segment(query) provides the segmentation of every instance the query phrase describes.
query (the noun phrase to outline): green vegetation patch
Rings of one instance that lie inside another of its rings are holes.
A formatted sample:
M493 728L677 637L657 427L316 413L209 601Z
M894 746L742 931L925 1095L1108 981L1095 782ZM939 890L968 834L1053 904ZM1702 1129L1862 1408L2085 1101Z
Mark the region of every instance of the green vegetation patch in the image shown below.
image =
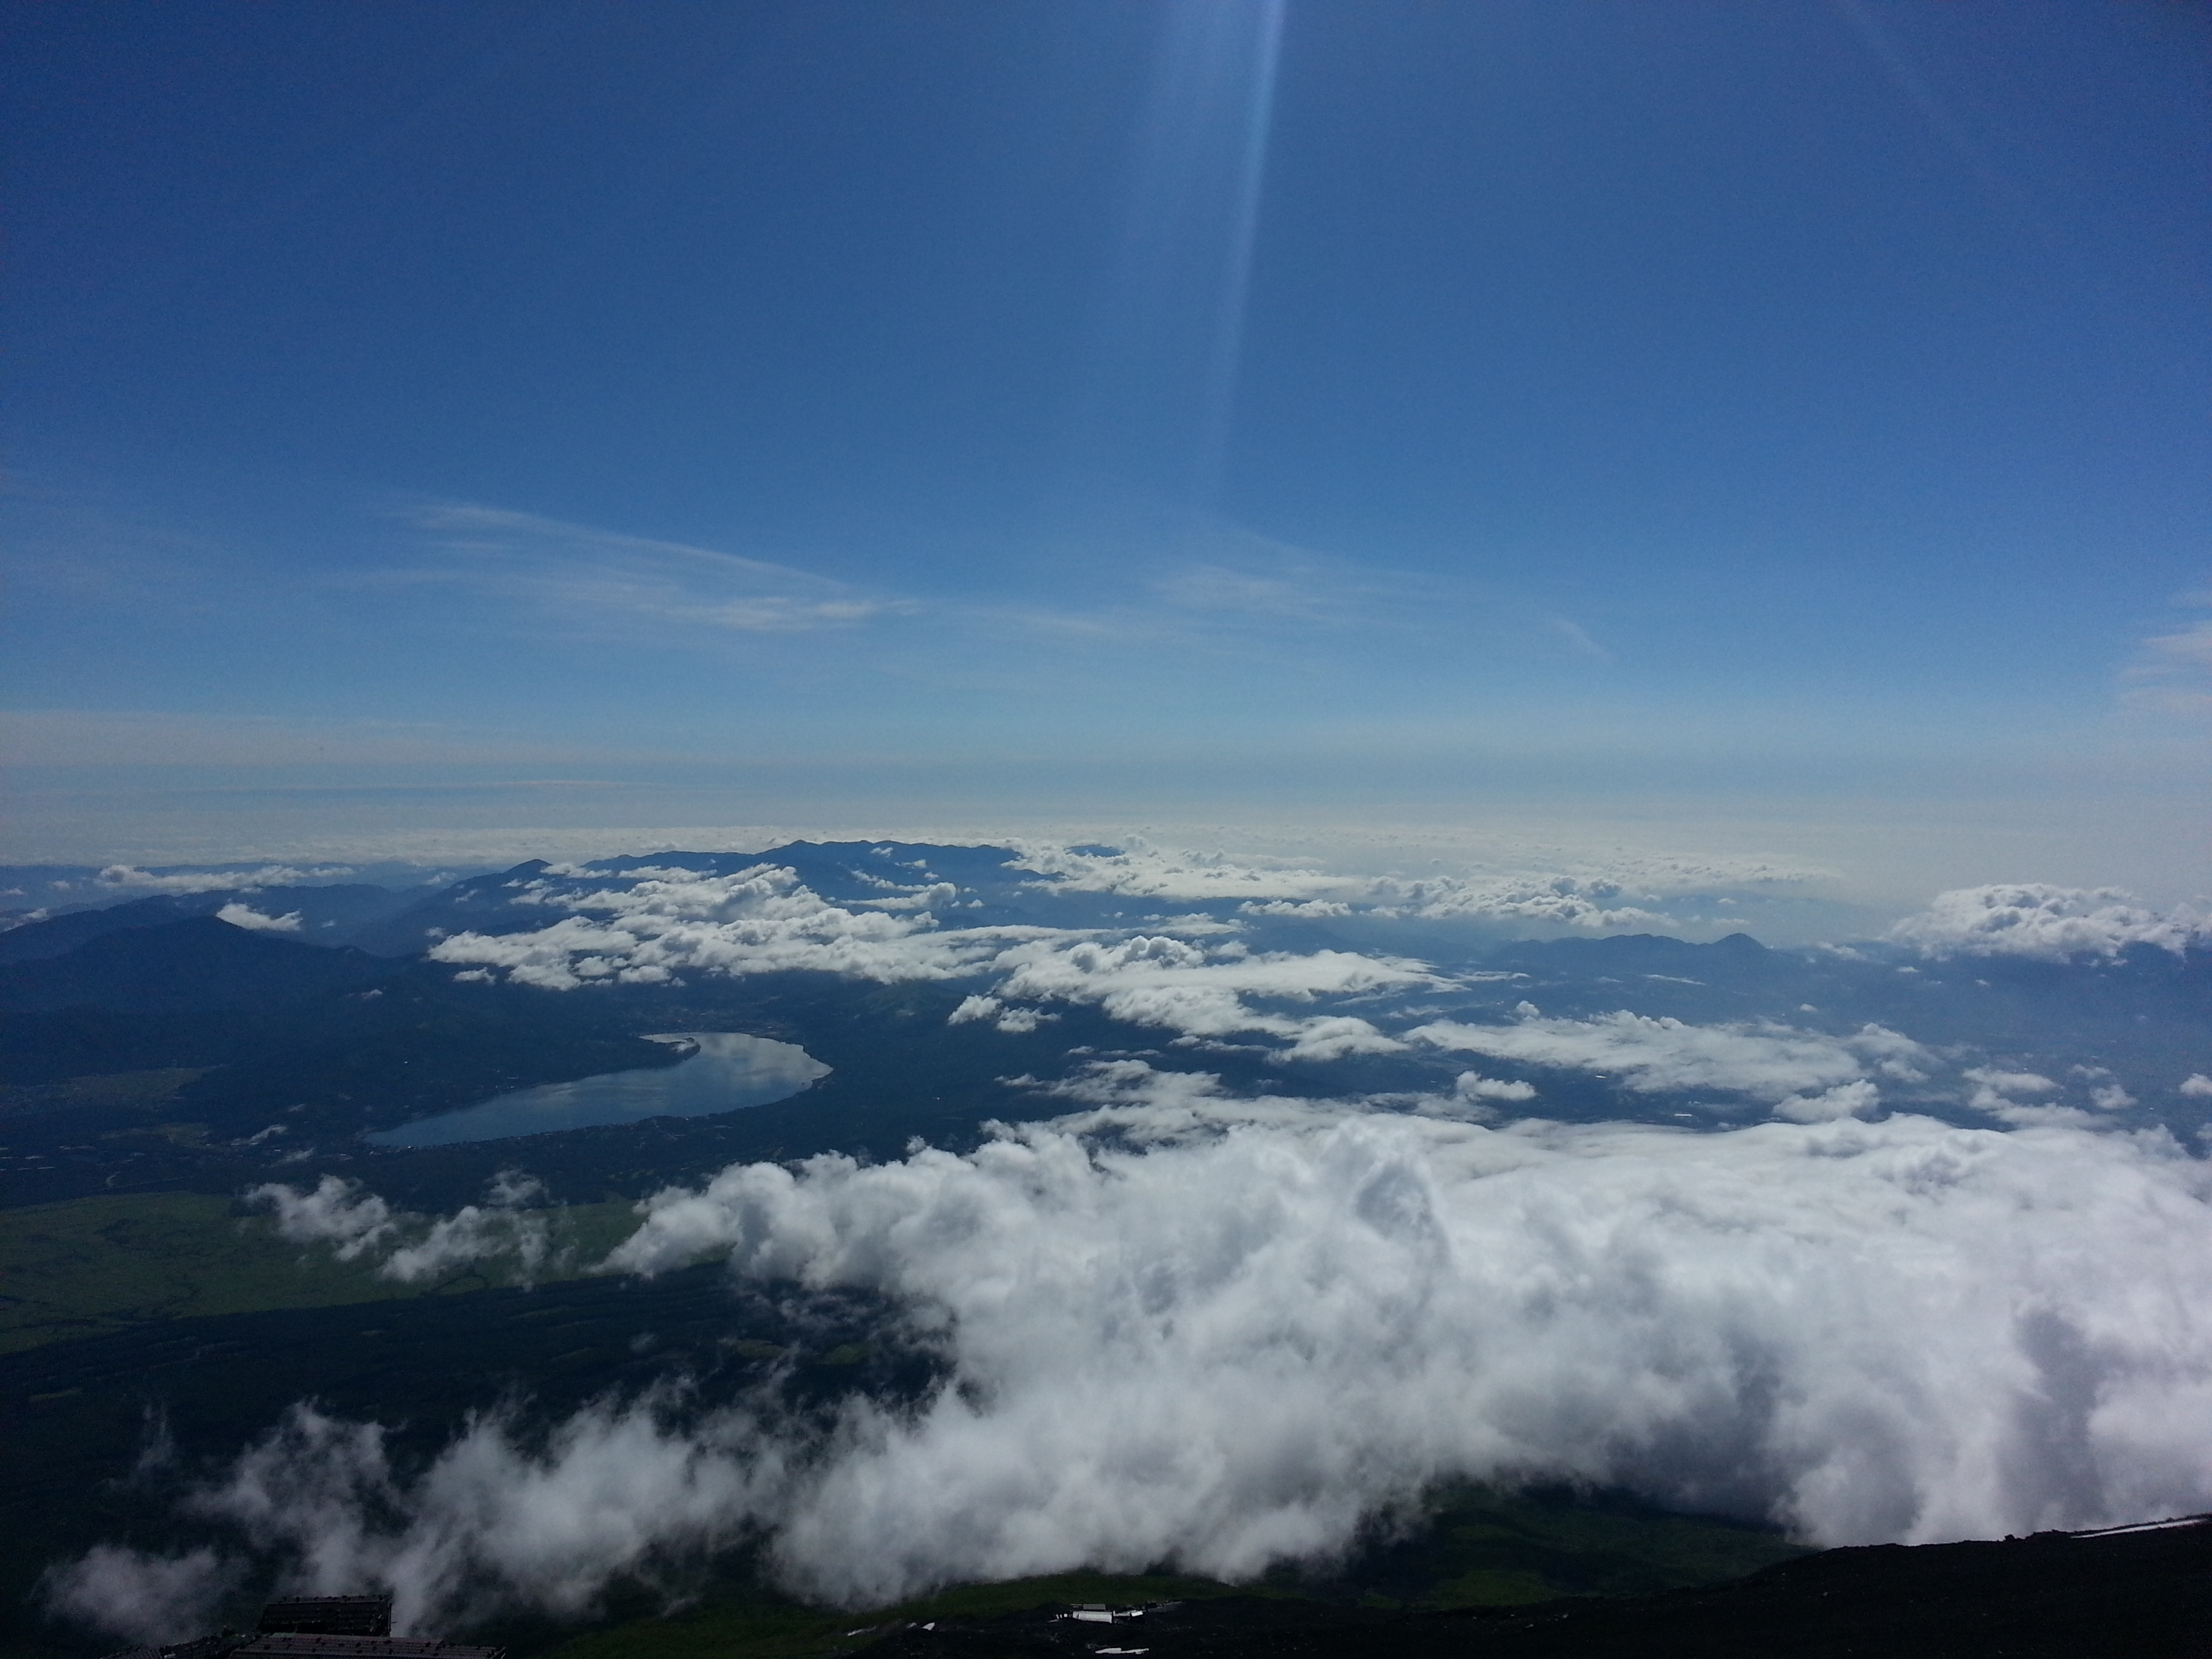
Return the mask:
M1808 1553L1773 1529L1723 1519L1671 1514L1617 1494L1591 1494L1563 1490L1510 1493L1470 1486L1449 1488L1434 1496L1419 1525L1395 1540L1376 1543L1346 1565L1340 1578L1315 1586L1324 1595L1356 1592L1367 1606L1431 1608L1516 1605L1571 1595L1637 1595L1730 1580Z
M74 1077L46 1084L0 1085L0 1104L14 1107L62 1107L148 1109L166 1103L186 1085L204 1074L204 1068L176 1067Z
M0 1352L102 1334L160 1320L402 1299L518 1282L517 1264L500 1258L459 1269L428 1283L404 1285L376 1275L380 1255L342 1262L324 1245L304 1246L279 1237L269 1216L240 1216L232 1200L203 1194L161 1193L95 1197L0 1211ZM578 1277L636 1224L628 1203L610 1203L538 1212L550 1225L556 1256L537 1277L549 1280Z
M1517 1494L1460 1486L1437 1494L1405 1533L1372 1544L1335 1568L1304 1571L1285 1565L1255 1583L1234 1586L1201 1578L1077 1573L949 1589L925 1599L863 1613L835 1612L799 1604L760 1589L725 1586L679 1613L625 1619L553 1645L544 1659L807 1659L858 1651L900 1622L954 1618L997 1618L1058 1604L1095 1602L1117 1607L1235 1595L1309 1600L1382 1609L1515 1606L1575 1595L1632 1595L1730 1580L1807 1553L1771 1530L1719 1519L1672 1515L1618 1496L1559 1491Z
M994 1618L1052 1605L1092 1602L1120 1607L1232 1595L1281 1594L1198 1578L1076 1573L956 1588L926 1598L866 1613L828 1611L759 1593L713 1596L706 1603L669 1616L634 1620L577 1637L553 1648L545 1659L805 1659L855 1652L898 1623L953 1618Z

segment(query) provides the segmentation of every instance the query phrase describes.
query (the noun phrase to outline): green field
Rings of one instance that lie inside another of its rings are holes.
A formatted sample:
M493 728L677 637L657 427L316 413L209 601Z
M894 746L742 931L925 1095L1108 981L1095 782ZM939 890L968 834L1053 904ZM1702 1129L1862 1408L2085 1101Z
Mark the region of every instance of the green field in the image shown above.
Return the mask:
M403 1299L519 1282L512 1262L495 1261L459 1270L429 1284L403 1285L377 1276L374 1259L339 1261L327 1247L286 1242L266 1214L245 1214L232 1200L199 1193L158 1193L89 1198L0 1211L0 1353L177 1318ZM577 1277L636 1223L628 1203L611 1202L544 1212L566 1253L538 1276L547 1280Z
M550 1645L520 1630L498 1632L522 1653L550 1650L547 1659L809 1659L856 1651L897 1621L1003 1615L1054 1604L1097 1602L1116 1606L1234 1595L1316 1600L1382 1609L1520 1605L1570 1595L1639 1594L1733 1579L1806 1553L1772 1532L1729 1522L1669 1515L1626 1499L1563 1492L1512 1495L1471 1486L1441 1494L1398 1535L1376 1540L1333 1571L1277 1570L1258 1583L1234 1586L1201 1578L1073 1574L958 1588L895 1607L854 1613L810 1607L755 1589L727 1589L672 1614L614 1620L591 1632Z
M1117 1606L1251 1594L1285 1595L1285 1591L1234 1588L1209 1580L1176 1577L1127 1577L1075 1573L992 1584L961 1587L887 1608L859 1613L810 1607L760 1592L732 1592L670 1616L647 1616L613 1624L553 1646L547 1659L811 1659L858 1651L896 1623L953 1618L989 1618L1054 1604L1093 1602ZM515 1646L528 1651L537 1647L526 1638Z

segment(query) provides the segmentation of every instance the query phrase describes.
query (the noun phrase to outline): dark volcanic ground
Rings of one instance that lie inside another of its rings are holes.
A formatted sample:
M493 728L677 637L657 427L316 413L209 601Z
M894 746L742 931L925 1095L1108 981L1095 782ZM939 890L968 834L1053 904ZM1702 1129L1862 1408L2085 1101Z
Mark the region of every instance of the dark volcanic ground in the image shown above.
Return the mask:
M1558 1601L1521 1607L1389 1613L1303 1601L1242 1597L1170 1605L1109 1625L1070 1620L1057 1608L992 1620L949 1620L896 1631L867 1650L883 1659L1012 1659L1085 1654L1149 1654L1152 1659L2201 1659L2212 1654L2212 1517L2184 1525L2100 1534L2050 1534L1996 1542L1838 1549L1780 1565L1729 1584L1649 1595Z

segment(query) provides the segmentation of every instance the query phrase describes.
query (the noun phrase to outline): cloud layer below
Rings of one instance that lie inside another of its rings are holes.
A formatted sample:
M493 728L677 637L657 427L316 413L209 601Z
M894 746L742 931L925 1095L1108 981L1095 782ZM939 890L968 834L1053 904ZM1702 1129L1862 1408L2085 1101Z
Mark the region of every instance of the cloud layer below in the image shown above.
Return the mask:
M2145 906L2132 895L2117 889L2081 890L2041 884L2006 884L1950 890L1939 894L1924 911L1900 921L1889 931L1891 939L1915 947L1925 957L2008 957L2054 962L2088 957L2112 958L2131 946L2150 945L2178 955L2212 939L2212 921L2197 906L2163 911Z
M391 1468L378 1430L299 1413L193 1502L311 1591L388 1583L417 1629L506 1602L575 1610L619 1573L757 1532L793 1589L850 1604L878 1603L942 1582L1164 1563L1231 1578L1346 1549L1366 1521L1444 1478L1616 1483L1682 1508L1773 1518L1814 1543L1916 1541L2125 1522L2212 1506L2212 1179L2165 1135L1962 1129L1908 1115L1697 1134L1621 1124L1480 1126L1442 1098L1412 1114L1224 1096L1206 1078L1120 1061L1059 1092L1087 1102L1079 1115L1010 1130L966 1158L921 1148L899 1162L734 1165L702 1188L661 1193L610 1266L648 1273L717 1254L744 1279L884 1295L947 1366L945 1383L908 1413L850 1401L834 1429L802 1431L764 1412L685 1413L676 1398L603 1405L542 1437L499 1419L476 1422L425 1472ZM145 1633L236 1565L100 1552L58 1575L54 1595L82 1613L104 1595Z

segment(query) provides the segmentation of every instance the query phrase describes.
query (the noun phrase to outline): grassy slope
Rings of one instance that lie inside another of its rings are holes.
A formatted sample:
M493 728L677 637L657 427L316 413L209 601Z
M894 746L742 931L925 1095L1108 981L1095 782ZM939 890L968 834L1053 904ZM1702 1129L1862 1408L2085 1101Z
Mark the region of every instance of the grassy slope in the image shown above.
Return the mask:
M856 1651L895 1621L1003 1614L1056 1603L1094 1601L1121 1606L1231 1595L1311 1597L1380 1607L1502 1606L1546 1601L1565 1595L1625 1595L1725 1581L1806 1553L1771 1532L1725 1522L1667 1515L1634 1504L1560 1492L1510 1495L1468 1487L1440 1498L1421 1524L1406 1536L1369 1548L1329 1576L1277 1571L1257 1585L1232 1586L1196 1578L1075 1574L957 1589L892 1607L859 1613L823 1611L756 1592L725 1591L671 1617L632 1617L553 1646L548 1659L802 1659ZM520 1651L539 1646L516 1631Z
M1255 1593L1203 1579L1166 1576L1133 1577L1075 1573L995 1584L964 1586L887 1608L859 1613L823 1610L763 1595L721 1595L673 1616L635 1619L570 1639L552 1650L552 1659L806 1659L857 1651L892 1623L958 1617L990 1617L1055 1603L1100 1602L1117 1606Z
M374 1261L340 1261L324 1246L304 1247L279 1239L268 1216L241 1217L228 1199L190 1193L158 1193L87 1198L0 1212L0 1353L112 1331L162 1319L400 1299L514 1281L510 1265L496 1262L457 1272L432 1283L407 1285L376 1277ZM540 1278L572 1278L636 1224L629 1205L617 1202L546 1212L569 1255Z

